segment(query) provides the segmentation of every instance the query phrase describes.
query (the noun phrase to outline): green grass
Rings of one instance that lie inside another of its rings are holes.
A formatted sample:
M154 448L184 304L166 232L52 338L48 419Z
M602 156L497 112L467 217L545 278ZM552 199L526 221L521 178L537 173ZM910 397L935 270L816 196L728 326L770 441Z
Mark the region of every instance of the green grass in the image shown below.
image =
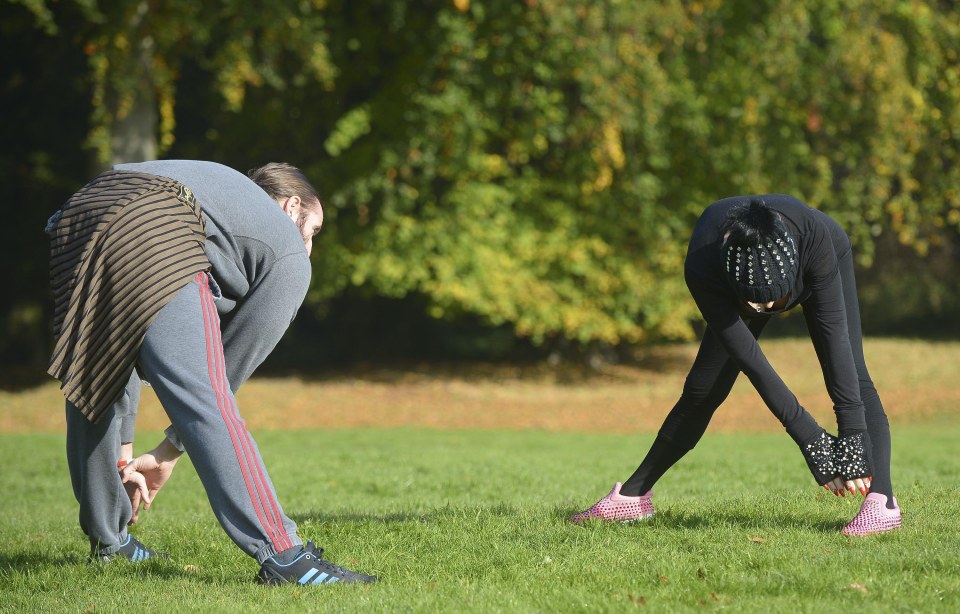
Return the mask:
M856 539L840 536L840 527L857 512L859 499L833 497L814 485L795 446L784 434L711 434L656 486L657 517L643 524L573 526L564 518L593 502L632 471L653 436L633 435L428 430L424 429L261 432L256 434L286 510L299 523L302 536L318 541L335 562L383 577L378 585L263 588L251 582L257 567L226 538L214 519L193 468L185 460L134 533L148 545L173 553L173 560L132 564L89 565L65 464L62 434L0 434L0 610L45 612L268 612L278 611L477 612L732 611L743 612L960 612L960 575L958 422L942 421L894 428L894 477L905 516L905 528L888 535ZM152 442L155 436L140 435L141 446Z

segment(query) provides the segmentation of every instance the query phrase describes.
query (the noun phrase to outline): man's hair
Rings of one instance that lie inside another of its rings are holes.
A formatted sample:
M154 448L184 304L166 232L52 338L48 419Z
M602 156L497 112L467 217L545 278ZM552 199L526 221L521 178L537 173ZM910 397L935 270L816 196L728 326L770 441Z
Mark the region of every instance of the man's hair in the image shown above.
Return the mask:
M308 210L320 205L320 199L318 193L300 170L292 165L285 163L270 163L248 172L248 177L266 192L273 199L281 199L293 196L299 196Z

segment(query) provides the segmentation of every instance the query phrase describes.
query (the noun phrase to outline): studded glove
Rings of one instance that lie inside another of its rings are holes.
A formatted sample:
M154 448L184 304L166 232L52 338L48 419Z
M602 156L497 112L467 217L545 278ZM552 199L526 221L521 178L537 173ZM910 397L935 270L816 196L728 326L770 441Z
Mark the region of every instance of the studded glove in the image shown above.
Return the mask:
M839 475L838 469L836 468L834 450L838 440L833 436L825 431L821 431L820 435L813 440L801 446L801 451L814 478L819 485L823 485L829 482Z
M836 438L833 443L833 464L838 474L846 481L872 476L871 444L867 431L855 431Z

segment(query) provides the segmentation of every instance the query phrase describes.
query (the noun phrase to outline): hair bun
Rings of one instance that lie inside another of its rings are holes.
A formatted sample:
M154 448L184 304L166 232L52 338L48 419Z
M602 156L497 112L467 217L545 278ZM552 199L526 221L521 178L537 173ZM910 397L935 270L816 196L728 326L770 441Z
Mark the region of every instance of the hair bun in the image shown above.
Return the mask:
M732 234L738 234L743 238L745 243L756 245L760 243L764 237L783 233L785 229L777 213L768 207L762 198L752 198L746 206L740 205L730 210L727 220L730 227L738 227L742 232Z

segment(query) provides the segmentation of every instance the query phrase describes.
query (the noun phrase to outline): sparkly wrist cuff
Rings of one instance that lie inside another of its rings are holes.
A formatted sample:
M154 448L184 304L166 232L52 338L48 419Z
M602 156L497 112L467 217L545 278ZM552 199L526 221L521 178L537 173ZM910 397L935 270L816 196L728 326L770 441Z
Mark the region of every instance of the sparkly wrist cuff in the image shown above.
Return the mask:
M823 485L835 478L839 474L834 461L834 449L837 439L824 430L816 439L801 446L801 450L812 474L818 484Z
M833 460L837 471L845 481L871 476L870 440L867 431L861 431L842 436L834 441Z

